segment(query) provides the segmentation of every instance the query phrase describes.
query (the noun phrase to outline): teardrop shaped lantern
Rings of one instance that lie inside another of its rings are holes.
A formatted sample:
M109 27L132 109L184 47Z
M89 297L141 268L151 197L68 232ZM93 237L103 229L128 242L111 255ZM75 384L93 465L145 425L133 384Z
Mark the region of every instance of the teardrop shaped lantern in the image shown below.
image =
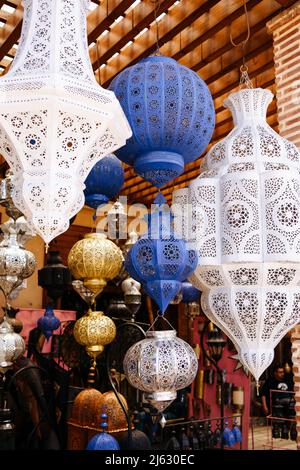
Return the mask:
M58 317L56 317L54 311L52 307L48 305L46 308L44 315L38 319L37 325L44 335L47 341L49 340L55 330L59 328L61 323Z
M123 256L121 251L115 243L107 239L106 235L102 233L89 233L85 235L83 240L79 240L71 249L68 256L68 265L71 272L75 279L83 280L83 285L96 295L100 293L106 285L108 280L113 279L121 271L123 260Z
M25 0L24 5L24 13L21 38L15 58L7 74L0 78L0 151L12 169L14 176L13 200L16 206L47 244L55 237L67 230L70 220L84 205L84 182L92 167L103 157L124 145L132 133L118 101L113 92L101 88L95 79L88 52L86 24L86 12L90 4L90 0Z
M203 173L186 189L175 191L173 204L182 207L182 217L175 216L177 230L182 226L185 237L196 250L201 260L194 273L189 279L194 285L202 290L202 307L207 316L230 337L238 351L239 359L257 380L273 360L275 347L284 335L300 321L300 295L299 291L300 271L300 194L299 173L300 153L296 146L273 131L266 121L266 110L273 96L270 91L258 88L241 90L230 95L224 103L232 112L235 126L228 136L211 148L205 159Z
M7 320L5 316L3 321L0 325L0 369L5 369L11 366L15 360L25 352L25 343L22 337L18 334L13 332L13 328Z
M161 312L164 313L167 307L177 294L181 287L181 282L192 273L196 266L198 261L197 255L194 250L188 250L185 242L177 237L173 229L169 208L165 203L165 199L160 193L155 200L154 209L148 218L148 230L133 246L129 251L125 260L125 269L133 278L142 284L144 289L149 296L155 300L159 307Z
M167 330L163 331L148 331L145 338L132 346L127 352L124 359L124 371L128 381L134 387L144 392L144 400L152 404L158 411L162 411L170 405L177 395L177 390L184 388L191 384L195 378L198 367L198 361L195 352L189 344L177 337L175 330Z
M110 199L115 197L120 191L124 183L124 170L121 162L115 155L111 154L106 156L96 163L90 172L85 182L86 188L84 192L85 194L85 203L90 207L97 209L102 204L107 203Z
M110 85L110 89L114 91L119 100L133 131L133 136L122 149L117 152L117 156L126 163L133 166L137 173L155 186L160 188L183 172L184 165L200 157L210 141L214 128L215 121L213 101L208 87L198 74L171 58L160 55L154 55L144 59L120 72Z

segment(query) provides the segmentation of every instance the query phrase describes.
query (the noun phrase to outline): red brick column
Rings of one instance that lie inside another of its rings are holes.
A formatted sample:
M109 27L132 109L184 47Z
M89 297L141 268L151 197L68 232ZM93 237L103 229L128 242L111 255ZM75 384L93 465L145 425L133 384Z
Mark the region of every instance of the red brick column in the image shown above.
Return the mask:
M292 141L300 148L300 63L299 59L300 55L300 0L290 8L282 12L267 24L268 32L273 35L275 74L279 129L280 135Z
M282 136L293 142L300 148L300 0L290 8L282 12L268 23L267 26L269 33L273 35L276 91L279 131ZM298 434L297 441L297 447L300 451L300 324L294 329L291 336L292 348L292 355L294 379L294 387L296 402L296 408L297 430Z

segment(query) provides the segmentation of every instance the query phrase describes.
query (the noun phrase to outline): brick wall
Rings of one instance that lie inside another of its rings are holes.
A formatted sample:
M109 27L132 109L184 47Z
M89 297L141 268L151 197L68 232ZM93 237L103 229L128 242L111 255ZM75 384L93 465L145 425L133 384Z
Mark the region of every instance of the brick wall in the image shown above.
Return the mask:
M267 24L268 32L273 35L276 92L279 129L280 135L288 139L296 144L300 149L300 0L290 8L282 12ZM292 356L294 379L294 386L296 402L296 408L297 430L298 434L297 441L297 447L300 451L300 324L293 331L291 336L292 348Z
M291 337L292 345L292 360L293 364L294 382L294 387L296 402L296 408L297 430L298 435L297 440L297 447L300 451L300 325L297 325L297 327L293 329Z
M300 64L299 60L300 52L300 0L294 6L284 11L267 24L268 32L273 35L276 90L279 129L280 135L292 141L300 148Z

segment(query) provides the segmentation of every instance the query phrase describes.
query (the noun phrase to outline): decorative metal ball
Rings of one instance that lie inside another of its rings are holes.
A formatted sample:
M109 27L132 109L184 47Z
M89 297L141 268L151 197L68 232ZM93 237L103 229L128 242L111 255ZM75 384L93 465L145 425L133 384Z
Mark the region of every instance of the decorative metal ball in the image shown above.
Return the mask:
M168 330L164 331L148 331L145 338L132 346L127 352L125 356L123 365L125 374L130 384L134 387L144 392L144 400L150 403L159 411L163 411L176 397L177 391L190 385L196 377L198 366L198 362L196 354L190 345L181 339L177 337L175 330Z
M22 337L18 334L13 331L13 327L7 321L5 316L3 321L0 325L0 368L4 369L11 366L16 359L24 353L26 348L25 343Z
M92 311L90 308L85 315L76 321L73 332L75 339L80 345L84 346L87 353L95 360L97 356L103 352L104 346L112 342L116 335L116 327L113 321L102 312L100 311Z
M38 328L41 330L45 337L47 342L52 335L54 331L59 328L61 323L58 317L56 317L53 309L51 306L47 306L44 315L38 319L37 324Z
M90 207L97 209L99 205L106 203L112 198L116 196L120 191L124 183L124 170L121 162L115 155L111 154L101 159L92 169L85 182L86 188L84 192L85 196L85 203Z
M68 258L68 265L71 272L75 279L82 279L85 286L97 295L101 292L106 285L108 280L112 279L118 274L122 267L123 260L123 256L121 251L115 243L107 239L106 235L102 233L91 233L85 234L84 239L77 242L70 250Z
M86 448L86 450L111 450L115 451L116 450L120 450L120 448L117 440L112 436L106 432L104 432L108 429L107 418L108 418L107 414L103 413L101 417L104 421L102 422L100 426L102 430L102 432L93 436L91 440L89 442Z
M11 228L11 233L5 233L4 238L0 243L0 288L6 297L17 287L21 285L24 279L32 275L36 266L36 261L34 255L30 251L26 250L18 244L17 237L17 232Z
M207 86L198 74L168 57L156 55L148 57L120 72L110 85L110 89L114 91L130 124L133 134L124 147L115 152L121 160L134 167L137 173L157 187L161 187L182 173L184 169L184 165L200 157L210 141L214 129L215 119L213 102L211 94Z
M182 284L181 293L182 291L182 302L185 303L190 303L194 302L199 301L200 295L200 291L189 282L185 280Z

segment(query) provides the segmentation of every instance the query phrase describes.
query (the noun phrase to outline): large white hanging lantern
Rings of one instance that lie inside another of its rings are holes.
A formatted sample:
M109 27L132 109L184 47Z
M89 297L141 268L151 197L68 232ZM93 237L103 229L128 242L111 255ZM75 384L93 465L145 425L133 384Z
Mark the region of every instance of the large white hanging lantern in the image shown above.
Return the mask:
M270 90L254 89L244 89L230 95L223 104L232 111L235 127L226 138L212 147L205 158L204 171L188 188L175 191L173 199L177 230L183 225L184 236L197 251L200 260L195 272L188 280L203 291L202 306L207 316L229 336L236 346L241 361L257 380L273 360L275 347L280 340L300 319L300 177L299 152L295 145L277 134L266 122L266 110L273 96ZM182 207L182 217L178 216Z
M90 0L24 0L24 14L21 39L16 56L7 74L0 78L0 151L12 168L14 175L14 188L13 197L14 203L47 244L58 235L68 229L70 219L84 206L84 182L91 169L98 160L124 145L132 133L119 103L113 92L101 88L95 79L88 52L86 25L86 13Z

